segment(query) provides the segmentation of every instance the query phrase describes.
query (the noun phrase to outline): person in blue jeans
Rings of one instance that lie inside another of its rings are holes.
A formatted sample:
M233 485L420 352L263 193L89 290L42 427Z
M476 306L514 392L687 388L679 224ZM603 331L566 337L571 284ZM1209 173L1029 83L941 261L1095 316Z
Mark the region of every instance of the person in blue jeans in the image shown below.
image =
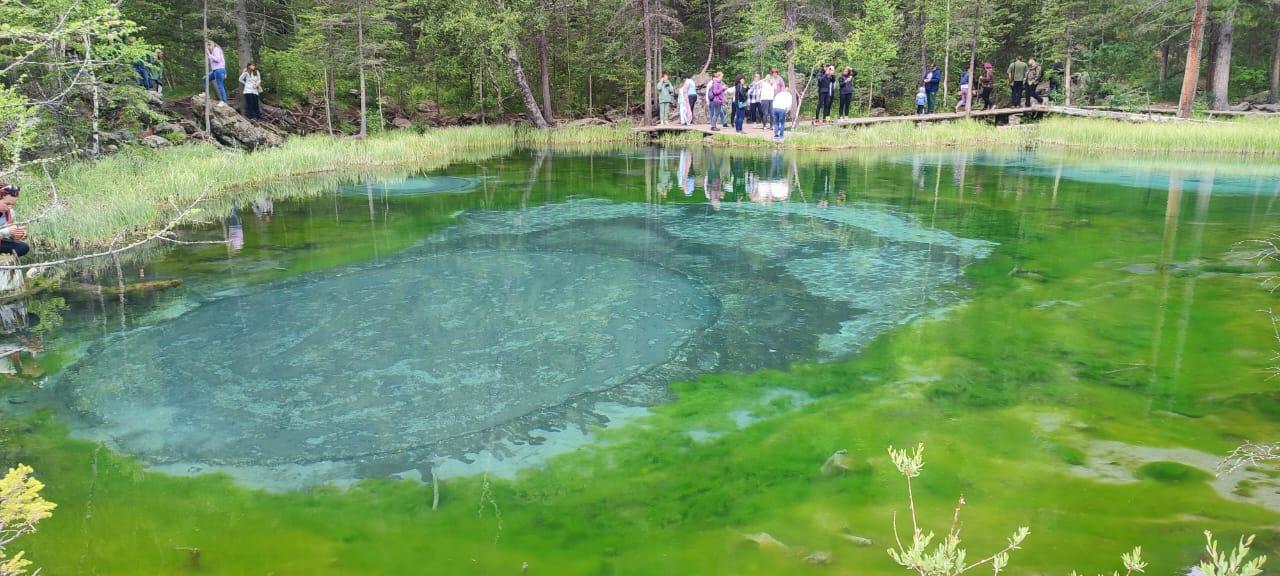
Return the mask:
M749 88L744 76L738 75L734 91L733 114L735 131L742 134L748 106L748 98Z
M781 141L784 136L788 112L792 104L792 96L788 89L784 88L775 95L772 106L772 121L774 132L774 140Z
M712 131L719 131L720 125L726 123L723 109L725 92L728 90L723 81L723 72L717 72L707 88L707 96L709 112L709 123Z
M209 72L206 83L206 92L207 90L207 81L212 80L216 87L221 102L225 103L227 99L225 85L226 72L225 65L225 59L222 48L215 42L211 40L206 40L206 55Z

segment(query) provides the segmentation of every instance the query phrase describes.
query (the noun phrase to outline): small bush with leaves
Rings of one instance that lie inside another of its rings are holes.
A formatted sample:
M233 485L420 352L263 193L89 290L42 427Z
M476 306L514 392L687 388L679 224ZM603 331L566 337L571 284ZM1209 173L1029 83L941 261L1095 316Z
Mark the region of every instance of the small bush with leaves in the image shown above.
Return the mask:
M960 512L965 502L962 495L954 511L951 527L944 540L930 551L930 547L935 536L933 532L925 533L918 523L912 484L912 479L920 475L924 467L923 444L917 444L914 451L889 449L890 457L901 474L906 478L908 497L913 529L910 545L904 545L898 531L895 513L893 525L896 547L887 550L888 554L900 565L923 576L955 576L988 564L997 576L1008 564L1010 552L1019 548L1029 533L1029 527L1021 527L1010 536L1005 548L979 561L967 563L967 550L961 547L960 528Z
M34 530L37 523L51 515L56 505L43 499L40 493L44 486L41 482L31 476L33 469L20 463L0 479L0 576L18 576L24 574L32 562L25 559L22 552L8 556L6 550L9 544L18 538Z

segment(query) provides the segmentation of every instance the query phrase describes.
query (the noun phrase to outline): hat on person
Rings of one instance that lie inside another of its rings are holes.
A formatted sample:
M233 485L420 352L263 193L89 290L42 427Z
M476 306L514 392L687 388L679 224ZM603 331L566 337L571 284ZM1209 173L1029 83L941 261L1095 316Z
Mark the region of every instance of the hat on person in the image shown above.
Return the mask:
M987 62L983 64L984 69L990 69L992 68L992 64L989 62Z

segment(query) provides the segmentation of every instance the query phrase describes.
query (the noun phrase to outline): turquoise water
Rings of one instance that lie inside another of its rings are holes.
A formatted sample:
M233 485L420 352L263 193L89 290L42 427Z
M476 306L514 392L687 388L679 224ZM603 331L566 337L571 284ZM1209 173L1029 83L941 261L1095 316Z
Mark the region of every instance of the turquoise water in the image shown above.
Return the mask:
M1230 539L1257 531L1262 552L1276 551L1280 490L1269 467L1213 479L1217 459L1239 441L1278 438L1275 383L1264 375L1276 344L1263 310L1275 299L1246 241L1272 234L1280 193L1277 167L1200 158L1140 160L1025 153L794 154L648 148L592 153L525 152L412 177L321 185L302 197L255 190L213 222L182 231L186 240L228 239L228 245L187 247L76 273L81 287L180 278L181 286L121 296L64 290L25 303L41 322L18 333L6 409L12 441L5 459L32 463L60 508L31 541L31 555L51 573L402 573L513 573L525 562L548 573L689 574L894 573L883 549L905 494L884 449L925 441L930 459L917 493L925 519L945 522L958 495L966 495L974 555L998 544L1017 525L1031 525L1033 536L1013 565L1031 571L1114 570L1121 552L1142 544L1154 567L1170 572L1194 561L1204 528ZM820 466L839 448L849 454L848 470L822 472ZM742 536L764 531L787 549L763 549ZM802 560L816 550L831 554L833 565L817 569ZM202 549L195 561L174 547Z

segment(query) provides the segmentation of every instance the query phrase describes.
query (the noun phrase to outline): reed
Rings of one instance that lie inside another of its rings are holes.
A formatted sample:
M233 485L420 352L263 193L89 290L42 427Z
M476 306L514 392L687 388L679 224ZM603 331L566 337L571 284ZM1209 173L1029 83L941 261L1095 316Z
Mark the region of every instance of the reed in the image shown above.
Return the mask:
M1252 156L1280 156L1280 119L1244 118L1212 124L1120 124L1106 119L1084 119L1048 118L1035 125L1036 141L1041 146L1057 146L1096 150L1112 150L1193 153L1222 153Z

